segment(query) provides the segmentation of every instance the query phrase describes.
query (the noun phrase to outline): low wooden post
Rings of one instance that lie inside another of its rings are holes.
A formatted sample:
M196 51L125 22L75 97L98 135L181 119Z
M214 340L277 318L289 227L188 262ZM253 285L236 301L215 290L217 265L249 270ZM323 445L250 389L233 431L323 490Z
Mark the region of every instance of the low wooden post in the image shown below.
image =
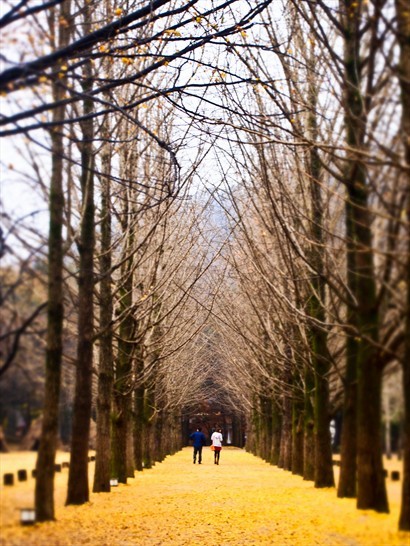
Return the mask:
M10 486L14 485L14 474L10 473L6 473L3 477L3 484L6 486Z
M27 471L25 469L21 469L17 471L17 475L18 481L27 481Z

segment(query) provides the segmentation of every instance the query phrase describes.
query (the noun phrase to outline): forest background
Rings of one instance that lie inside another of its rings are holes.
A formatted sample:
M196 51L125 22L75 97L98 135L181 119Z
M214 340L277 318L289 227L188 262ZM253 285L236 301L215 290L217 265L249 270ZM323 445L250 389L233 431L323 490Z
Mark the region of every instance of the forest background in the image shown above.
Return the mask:
M96 464L93 491L109 491L113 474L124 484L128 477L179 449L185 441L181 423L202 405L219 404L232 415L233 442L239 444L246 429L246 449L323 487L333 486L331 419L340 435L341 471L337 491L339 497L357 497L357 508L389 511L382 460L383 451L399 450L405 462L399 529L410 531L410 203L410 18L407 0L254 1L250 0L133 1L127 2L24 1L2 3L1 118L2 153L1 310L1 420L8 434L26 433L31 421L41 415L35 499L38 521L54 519L53 481L55 453L59 440L70 444L71 460L66 504L88 502L88 454L91 426L96 427Z

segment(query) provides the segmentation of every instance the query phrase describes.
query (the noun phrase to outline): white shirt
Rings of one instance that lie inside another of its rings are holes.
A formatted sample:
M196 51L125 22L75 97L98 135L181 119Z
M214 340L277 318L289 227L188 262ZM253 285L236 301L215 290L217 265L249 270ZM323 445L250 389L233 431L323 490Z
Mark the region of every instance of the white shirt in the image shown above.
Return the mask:
M217 447L222 447L222 444L223 438L222 434L218 432L214 432L211 437L212 444Z

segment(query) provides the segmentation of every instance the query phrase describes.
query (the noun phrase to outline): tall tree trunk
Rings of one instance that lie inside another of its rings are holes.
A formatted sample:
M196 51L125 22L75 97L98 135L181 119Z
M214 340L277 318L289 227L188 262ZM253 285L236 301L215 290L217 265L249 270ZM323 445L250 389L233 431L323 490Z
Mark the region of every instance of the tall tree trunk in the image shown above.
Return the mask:
M37 521L54 520L54 466L58 433L58 413L61 378L63 314L63 247L62 234L64 205L63 184L63 157L64 153L62 132L58 129L52 131L51 139L52 143L52 167L50 189L50 209L48 272L48 309L46 363L45 392L42 429L40 445L37 459L35 497L36 517ZM54 111L53 121L61 121L64 117L64 107L60 107Z
M148 469L153 467L153 443L152 438L153 426L154 406L155 402L154 397L154 392L151 386L146 386L144 396L144 418L143 441L143 458L144 468Z
M282 425L280 449L280 454L278 463L278 467L288 470L292 470L292 396L287 392L285 392L282 397ZM286 384L290 385L289 376Z
M271 463L274 465L278 465L280 456L281 430L282 430L282 414L278 405L274 399L272 405L272 428L271 451Z
M79 249L79 280L78 329L76 383L73 413L73 420L70 467L69 471L68 488L66 504L82 504L89 501L88 466L89 437L92 403L92 377L94 328L93 319L94 267L95 218L94 191L93 121L91 117L82 122L81 169L82 215L81 219ZM88 61L85 67L85 81L82 87L85 95L92 90L92 66ZM93 113L93 100L87 97L84 101L84 116ZM86 24L91 25L89 9L87 8L88 19Z
M313 404L314 394L314 375L309 364L307 366L305 374L304 413L304 455L303 460L304 464L303 471L303 477L305 480L314 481L315 457L314 423L314 408Z
M156 458L155 433L156 395L157 371L157 366L160 355L160 341L163 334L161 326L161 319L162 305L161 301L157 296L153 296L154 305L151 320L152 324L151 333L149 341L150 347L150 355L144 358L144 365L151 369L150 376L144 379L144 384L145 388L144 397L144 409L143 456L144 468L151 468L155 462ZM160 246L161 251L157 253L155 260L154 274L151 283L152 287L157 285L157 272L159 268L159 263L162 255L163 245Z
M317 358L317 362L315 368L315 407L314 411L315 415L315 471L314 475L315 487L334 487L334 481L332 459L330 425L329 400L329 384L328 380L329 364L325 357L321 357L321 359ZM318 349L319 354L326 350L324 346Z
M272 427L272 399L268 396L260 396L261 418L261 456L266 462L271 462L271 449Z
M36 514L36 520L40 522L54 519L54 467L58 434L58 417L61 379L62 349L62 339L64 312L63 303L63 238L62 234L64 206L63 173L64 155L63 134L58 124L64 120L65 106L59 106L53 112L53 121L57 123L57 128L51 130L51 170L49 212L48 284L47 337L45 372L45 396L44 400L42 432L36 466L35 504ZM51 16L54 20L63 17L66 21L70 21L70 1L66 1ZM68 27L60 26L59 42L58 47L64 46L68 41L70 32ZM56 82L53 86L53 98L57 102L63 98L65 92L62 85Z
M135 389L134 396L134 422L133 426L134 446L135 467L137 471L143 471L143 447L144 435L143 431L144 423L144 386L140 385ZM141 375L144 366L143 355L141 354L141 350L137 350L135 362L135 372L137 376Z
M399 523L399 529L403 531L410 531L410 24L408 0L396 0L396 6L398 26L398 36L400 47L399 72L401 91L402 115L402 126L403 142L407 167L406 177L407 201L406 205L408 249L406 277L407 295L405 321L405 348L403 362L404 417L404 448L403 452L404 474L402 489L402 499Z
M311 262L315 273L311 281L311 292L308 305L309 313L313 320L310 326L310 336L315 387L314 392L314 412L315 466L314 475L315 487L334 487L331 444L329 398L329 381L330 363L327 342L327 332L324 325L326 319L325 310L325 284L323 258L323 207L321 189L321 164L317 147L311 146L309 154L310 196L311 206L311 235L312 239ZM309 83L309 99L310 113L308 119L309 132L313 142L317 142L317 121L316 117L317 101L317 87L311 76ZM310 57L314 57L314 50L312 49Z
M304 407L303 399L295 398L292 407L292 473L303 476L303 469L304 465L303 461L304 453L304 415L303 411Z
M260 399L258 396L258 404L255 410L253 420L253 432L254 430L253 439L253 452L256 456L261 457L262 453L261 454L262 436L262 431L263 423L262 410L260 406Z
M111 156L108 144L102 151L102 169L103 175L101 183L101 226L100 271L101 278L99 303L100 307L100 322L99 327L102 332L100 338L97 409L96 459L93 488L93 492L110 492L111 466L111 413L113 382L113 334L112 330L113 298L111 285L112 281L111 272L112 265L111 248L111 186L110 182ZM108 121L106 119L102 129L102 135L108 137L107 125Z
M156 454L155 460L160 462L164 459L165 455L164 445L163 438L163 411L159 410L156 417L155 422L155 435L154 433L155 441L155 446L156 446L155 450Z
M341 462L337 496L341 498L345 497L350 498L356 497L356 477L357 435L357 375L356 371L357 357L357 342L353 337L349 335L346 342L346 368L344 380L344 394L343 417L340 452L341 456Z
M132 304L133 274L132 257L128 256L122 268L122 287L120 293L120 309L123 316L119 329L118 352L117 358L114 390L115 418L113 422L113 456L112 465L114 473L120 483L127 483L127 478L129 474L128 463L128 434L130 434L132 387L132 360L134 348L132 341L134 330L134 321L131 308ZM124 251L128 254L131 248L129 240Z
M355 322L359 332L357 359L357 505L360 509L374 509L380 512L389 512L382 460L381 424L381 401L382 371L375 346L378 340L378 314L374 263L372 250L371 217L368 205L367 167L353 151L348 159L345 181L348 195L348 207L345 214L351 214L352 230L351 246L353 255L353 286L349 287L355 296L357 304ZM346 143L350 149L360 150L363 146L367 120L361 88L362 79L361 72L362 61L360 57L361 19L361 10L359 5L352 6L350 0L345 0L344 33L344 110L346 130Z
M350 498L356 497L357 491L356 479L357 469L357 381L358 341L352 333L348 333L346 341L346 366L344 378L344 396L341 444L341 464L337 496L341 498L345 497ZM347 280L350 291L348 295L347 322L352 328L357 329L355 301L351 294L355 294L357 290L356 281L355 249L353 245L354 237L354 225L351 206L348 201L345 206L346 228L346 244L347 254L346 258L347 268Z

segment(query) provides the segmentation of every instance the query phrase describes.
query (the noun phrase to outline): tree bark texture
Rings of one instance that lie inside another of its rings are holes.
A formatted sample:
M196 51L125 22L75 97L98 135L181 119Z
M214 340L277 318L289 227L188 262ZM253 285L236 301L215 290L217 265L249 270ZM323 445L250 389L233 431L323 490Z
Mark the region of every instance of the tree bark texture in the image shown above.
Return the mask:
M272 428L271 451L271 463L274 465L278 465L280 456L281 430L282 430L282 415L279 407L277 401L273 400L272 407Z
M63 242L64 192L63 188L64 146L62 133L58 128L51 131L51 169L49 211L48 285L47 324L47 337L45 371L45 396L44 400L42 432L36 466L35 500L36 520L40 522L55 519L54 504L54 467L58 433L58 419L61 377L62 353L62 338L64 314L63 295ZM57 18L62 16L65 20L70 21L70 1L66 1L51 15L53 26ZM71 28L60 26L59 47L65 46L68 42ZM58 123L64 121L65 111L65 106L60 106L53 111L53 121ZM62 99L64 94L63 86L58 83L53 83L53 97L56 102Z
M143 463L144 422L144 386L141 385L136 388L134 395L134 422L133 426L134 446L134 450L135 466L137 471L143 471ZM135 365L136 374L139 375L142 373L144 364L143 360L143 356L140 349L136 354Z
M111 415L114 372L113 365L113 334L112 330L113 300L111 285L112 280L111 273L112 262L111 251L111 188L109 175L110 171L110 150L106 146L102 154L102 164L103 176L101 180L101 241L99 265L101 278L99 303L100 307L100 326L101 331L99 353L97 412L96 460L93 487L93 492L110 492L111 467ZM103 126L102 133L108 135L108 130Z
M278 467L288 470L292 470L292 396L288 393L284 393L282 397L282 425L280 449L280 454L278 463Z
M303 470L304 464L303 460L304 454L304 417L303 410L304 406L303 401L297 399L293 401L292 410L292 473L303 476Z
M309 364L307 365L305 373L304 411L304 437L303 476L304 480L314 481L315 457L314 423L314 408L313 404L314 394L314 375Z
M35 505L37 521L54 520L54 468L58 431L58 415L61 375L62 351L62 336L64 312L63 305L63 244L62 235L64 204L63 185L63 139L60 131L56 130L51 133L52 151L52 165L49 208L50 212L48 268L48 308L45 391L42 432L36 467ZM61 120L64 116L64 108L62 107L54 111L54 119Z
M166 454L164 447L163 436L163 413L160 409L156 416L155 423L155 431L154 435L155 447L155 461L161 462L165 458Z
M73 411L73 418L71 456L66 504L82 504L89 501L88 466L89 436L92 402L92 376L94 323L93 319L94 271L95 214L94 195L94 162L93 147L94 129L92 118L82 121L81 169L82 215L81 219L79 249L79 272L78 285L79 289L78 314L78 327L76 381ZM88 62L85 67L85 81L83 88L85 95L92 90L92 66ZM87 97L84 101L84 114L90 114L93 110L93 100Z
M356 461L357 451L356 447L357 443L357 379L356 374L357 352L357 343L352 336L348 336L346 344L346 370L344 378L344 397L343 416L340 451L341 459L340 473L337 494L341 498L352 498L356 497Z
M341 441L341 459L340 474L338 486L338 497L355 498L357 493L356 477L357 473L357 369L359 344L353 333L349 333L346 340L346 366L344 378L344 394L343 417ZM347 264L347 281L352 295L357 292L356 281L355 253L353 244L354 238L354 223L351 206L348 200L345 207L347 250L346 260ZM354 298L348 293L347 323L357 330L356 311Z
M315 443L314 476L315 487L329 487L334 486L331 445L331 437L329 427L330 421L329 398L329 379L330 363L327 342L327 332L324 325L326 319L325 304L325 283L323 259L323 209L321 187L321 164L318 149L312 145L309 151L309 158L308 171L310 179L310 185L311 224L310 230L312 242L310 253L314 274L311 280L308 307L309 315L313 318L310 328L309 336L311 348L314 378L314 435ZM310 109L308 120L310 136L314 143L317 139L317 122L316 115L318 91L314 79L310 77L308 90ZM312 50L310 55L314 57L314 51Z
M261 413L262 411L261 422L261 456L266 462L271 462L271 450L272 428L272 401L270 397L266 396L261 396L260 399Z
M154 427L154 419L155 397L154 385L151 380L150 384L145 386L144 401L144 420L143 443L143 456L144 468L152 468L155 460L154 455L154 441L153 436L155 428Z
M122 287L120 293L120 310L123 315L119 328L118 351L116 365L114 393L115 417L113 421L113 456L112 465L115 476L120 483L127 483L127 478L129 474L128 463L128 434L131 434L131 408L132 396L131 392L132 380L132 362L134 347L132 342L134 331L134 320L131 313L133 280L132 267L132 258L130 255L125 261L122 270ZM131 247L127 245L126 253Z
M373 509L380 512L388 512L388 502L383 472L381 432L381 399L382 371L375 345L378 340L378 316L374 262L372 249L371 218L368 203L367 170L365 163L352 151L347 160L345 182L347 190L348 206L345 214L351 214L352 239L348 241L348 251L352 252L352 263L354 268L347 280L354 279L350 290L354 293L356 302L356 315L354 327L359 328L357 360L357 507L363 509ZM359 5L352 6L350 0L345 0L346 11L344 33L344 111L346 131L346 144L353 150L363 149L367 120L361 88L362 78L361 74L360 41L361 35L360 26L361 14Z
M329 363L323 356L320 360L317 355L317 361L315 367L315 425L314 429L315 437L315 468L314 477L315 487L334 487L334 482L332 459L330 424L329 401L329 384L328 379ZM322 347L317 354L324 354L325 348Z

